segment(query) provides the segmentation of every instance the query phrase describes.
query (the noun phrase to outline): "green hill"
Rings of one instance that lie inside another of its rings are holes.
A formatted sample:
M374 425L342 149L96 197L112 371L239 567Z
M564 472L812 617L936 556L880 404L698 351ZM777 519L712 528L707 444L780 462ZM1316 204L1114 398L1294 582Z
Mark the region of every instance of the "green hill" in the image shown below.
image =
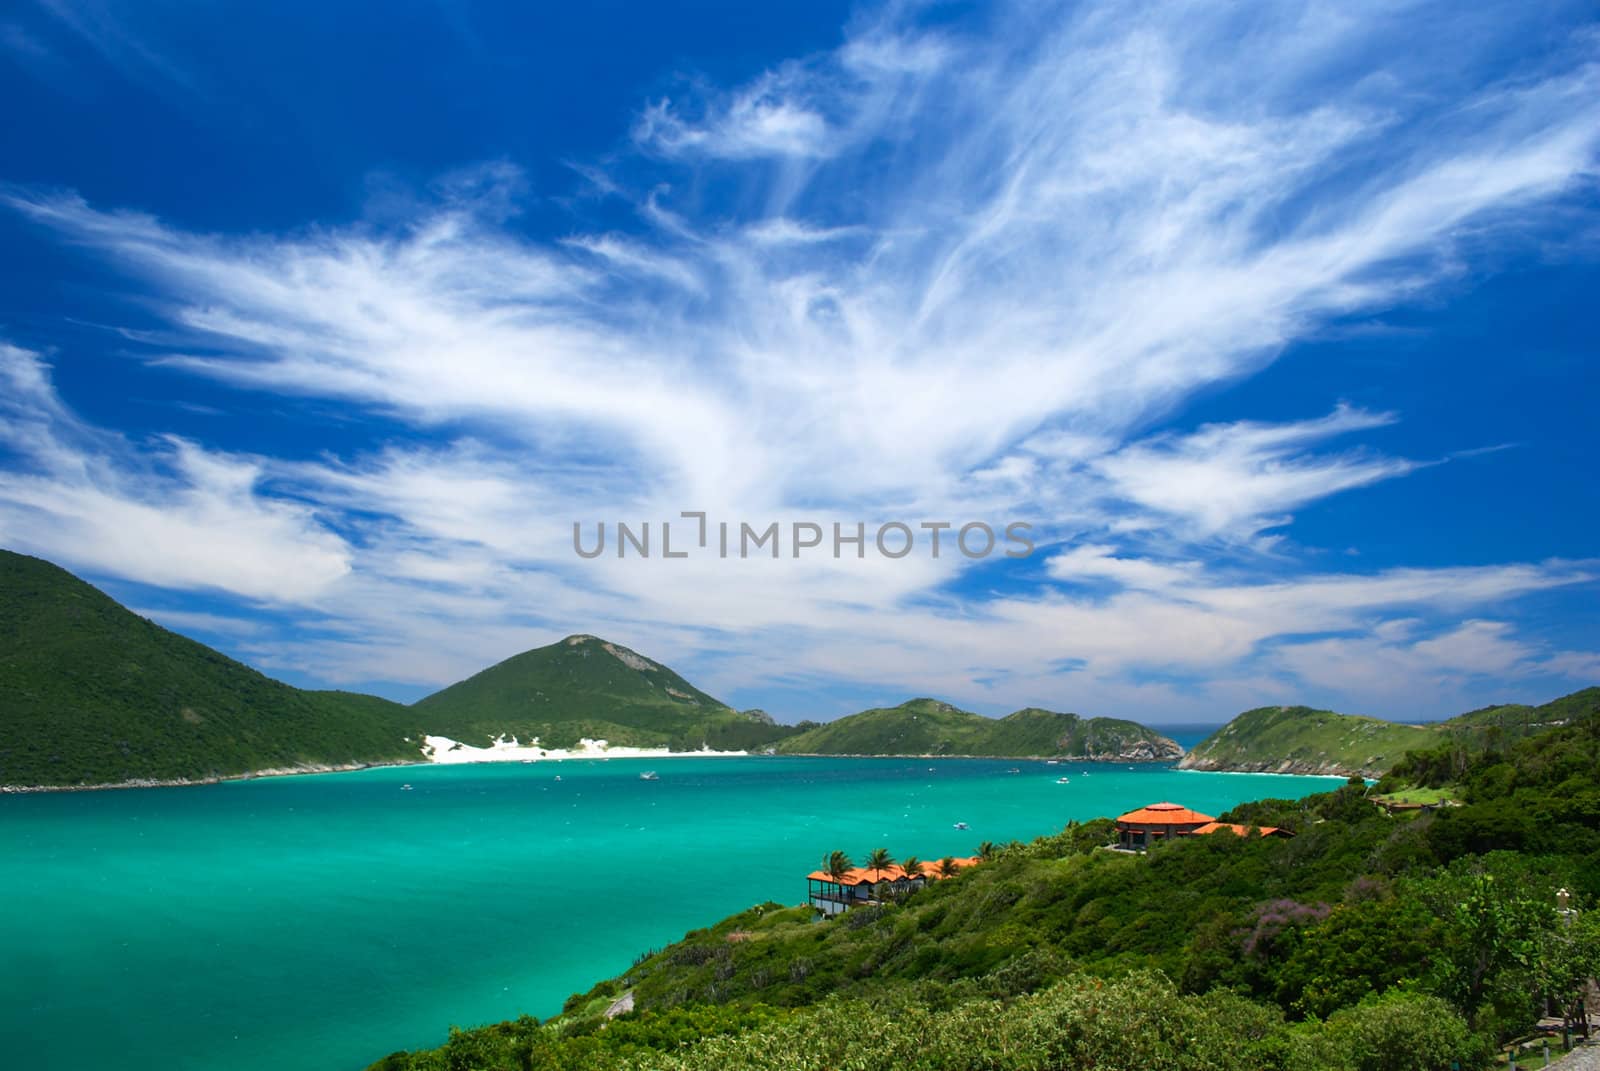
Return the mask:
M1410 750L1430 748L1440 739L1436 729L1298 706L1257 708L1240 714L1192 749L1179 764L1184 769L1378 776Z
M35 558L0 550L0 785L90 785L142 780L206 779L266 769L347 765L417 757L417 747L404 739L411 716L405 707L376 697L339 692L304 691L274 680L203 645L166 630L138 616L63 569Z
M429 732L479 746L504 733L526 743L536 737L544 747L573 747L581 738L604 739L613 745L668 746L677 749L749 749L772 743L795 730L776 725L761 711L739 712L698 689L670 669L620 645L589 635L572 635L556 643L519 654L424 699L412 707Z
M1438 724L1438 728L1453 733L1463 730L1478 730L1486 733L1493 732L1499 742L1508 742L1584 717L1600 708L1600 687L1591 687L1539 706L1520 704L1504 704L1491 706L1459 715Z
M786 754L864 755L942 755L1006 757L1068 757L1092 760L1165 761L1179 757L1183 751L1176 743L1135 722L1107 718L1082 718L1074 714L1027 708L995 720L933 699L920 697L894 707L870 709L809 730L784 740L777 749Z
M1539 706L1512 704L1490 706L1436 723L1412 725L1303 707L1263 707L1242 713L1192 749L1179 764L1183 769L1381 776L1411 751L1428 751L1449 744L1467 751L1500 746L1591 715L1600 709L1599 687L1583 690Z

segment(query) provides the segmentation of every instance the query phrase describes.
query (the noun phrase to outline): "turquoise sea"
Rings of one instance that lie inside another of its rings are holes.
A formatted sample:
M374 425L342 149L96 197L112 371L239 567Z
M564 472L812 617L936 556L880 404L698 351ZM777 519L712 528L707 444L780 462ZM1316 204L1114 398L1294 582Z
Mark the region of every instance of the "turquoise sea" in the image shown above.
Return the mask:
M150 1071L357 1071L392 1050L441 1043L449 1026L556 1013L566 996L627 968L637 954L762 900L802 902L807 872L832 848L860 857L875 846L926 858L972 853L981 840L1029 839L1080 820L1168 798L1214 814L1241 800L1327 790L1330 779L1180 772L1167 768L976 760L675 758L388 769L236 782L204 787L0 797L0 1042L18 1069Z

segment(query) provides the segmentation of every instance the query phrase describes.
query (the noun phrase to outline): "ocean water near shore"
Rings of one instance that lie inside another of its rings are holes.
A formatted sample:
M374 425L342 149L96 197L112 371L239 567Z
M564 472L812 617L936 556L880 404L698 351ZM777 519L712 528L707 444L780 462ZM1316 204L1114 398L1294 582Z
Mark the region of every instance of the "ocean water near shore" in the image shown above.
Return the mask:
M926 858L971 853L982 840L1028 839L1080 820L1169 797L1214 814L1241 800L1325 791L1336 779L1264 775L1222 776L1171 769L1004 760L684 758L660 764L658 781L640 780L650 760L387 768L186 788L0 797L0 1020L8 1067L355 1071L392 1050L440 1043L448 1026L556 1013L566 996L627 968L637 954L762 900L803 901L806 872L835 847L860 857L875 846Z

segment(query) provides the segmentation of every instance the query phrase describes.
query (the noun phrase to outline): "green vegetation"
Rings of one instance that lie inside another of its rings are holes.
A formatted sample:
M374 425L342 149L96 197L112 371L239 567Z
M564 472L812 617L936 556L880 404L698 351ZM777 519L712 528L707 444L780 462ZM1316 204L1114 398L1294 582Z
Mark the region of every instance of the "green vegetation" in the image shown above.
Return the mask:
M1479 750L1503 748L1516 741L1582 718L1600 708L1600 688L1589 688L1536 707L1516 704L1497 705L1469 712L1439 723L1410 725L1301 707L1267 707L1244 712L1195 747L1178 765L1187 769L1381 776L1410 752L1420 752L1433 757L1440 767L1429 774L1428 787L1437 788L1453 778Z
M875 1066L939 1069L1092 1067L1370 1071L1486 1067L1497 1045L1527 1032L1545 1002L1574 1013L1583 982L1600 969L1600 715L1594 711L1509 746L1473 753L1453 787L1461 806L1392 816L1372 803L1360 778L1321 796L1243 804L1222 819L1289 828L1294 839L1217 836L1176 839L1138 857L1099 850L1113 838L1110 819L1074 825L1032 843L990 849L992 860L891 903L856 908L828 923L807 909L763 904L641 958L629 972L570 999L560 1018L454 1032L445 1048L387 1057L382 1071L769 1068L774 1071ZM609 1021L603 1011L628 991L637 1011ZM1569 889L1574 916L1559 912L1556 889Z
M69 572L39 559L0 550L0 785L70 787L153 781L206 780L269 769L310 768L419 760L422 735L436 734L479 745L505 733L559 748L589 736L619 744L753 750L803 730L779 725L761 711L735 712L669 670L621 646L584 636L524 653L409 707L364 694L296 689L132 613Z
M1400 724L1382 720L1296 706L1260 708L1243 712L1194 748L1180 763L1181 768L1207 770L1236 770L1377 776L1410 750L1431 747L1440 739L1435 728Z
M417 757L417 745L406 741L411 716L404 706L371 696L295 689L135 615L98 590L48 562L0 550L0 785L86 785L148 779L205 779L271 768L355 764Z
M604 739L615 745L668 746L677 749L751 749L769 744L799 730L775 724L760 711L738 712L696 688L675 672L622 646L590 635L572 635L554 644L521 653L418 702L414 708L430 732L479 746L505 733L526 743L536 737L546 747L573 747L581 738Z
M1368 796L1373 802L1388 805L1413 806L1433 806L1453 801L1454 797L1450 789L1439 787L1427 787L1408 786L1388 792L1373 793Z
M446 1047L414 1056L399 1053L373 1065L371 1071L461 1071L492 1068L646 1071L830 1071L886 1067L915 1071L1040 1071L1058 1068L1095 1068L1104 1071L1432 1071L1456 1059L1471 1067L1481 1048L1445 1003L1422 995L1394 994L1351 1009L1323 1023L1290 1025L1269 1009L1223 991L1196 997L1182 994L1160 973L1136 972L1112 981L1086 979L1052 986L1033 994L1004 994L1004 981L991 987L1003 995L958 995L950 990L898 991L865 1000L831 1000L797 1013L759 1007L737 1010L714 1008L634 1015L594 1032L550 1030L528 1018L482 1031L453 1032Z
M891 708L874 708L811 729L783 741L778 748L781 753L841 755L946 755L1008 757L1066 757L1128 761L1171 760L1183 753L1176 743L1135 722L1108 718L1082 718L1078 715L1028 708L999 719L988 718L933 699L918 698Z

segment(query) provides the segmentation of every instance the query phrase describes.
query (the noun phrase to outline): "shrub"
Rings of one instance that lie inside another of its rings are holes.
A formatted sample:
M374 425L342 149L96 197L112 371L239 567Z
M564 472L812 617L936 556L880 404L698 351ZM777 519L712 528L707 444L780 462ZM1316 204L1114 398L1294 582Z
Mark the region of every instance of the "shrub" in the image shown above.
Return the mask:
M1435 997L1399 991L1391 991L1352 1008L1341 1011L1303 1035L1292 1066L1298 1071L1435 1071L1459 1063L1462 1068L1482 1067L1487 1058L1486 1047L1470 1030L1465 1020L1447 1003Z

